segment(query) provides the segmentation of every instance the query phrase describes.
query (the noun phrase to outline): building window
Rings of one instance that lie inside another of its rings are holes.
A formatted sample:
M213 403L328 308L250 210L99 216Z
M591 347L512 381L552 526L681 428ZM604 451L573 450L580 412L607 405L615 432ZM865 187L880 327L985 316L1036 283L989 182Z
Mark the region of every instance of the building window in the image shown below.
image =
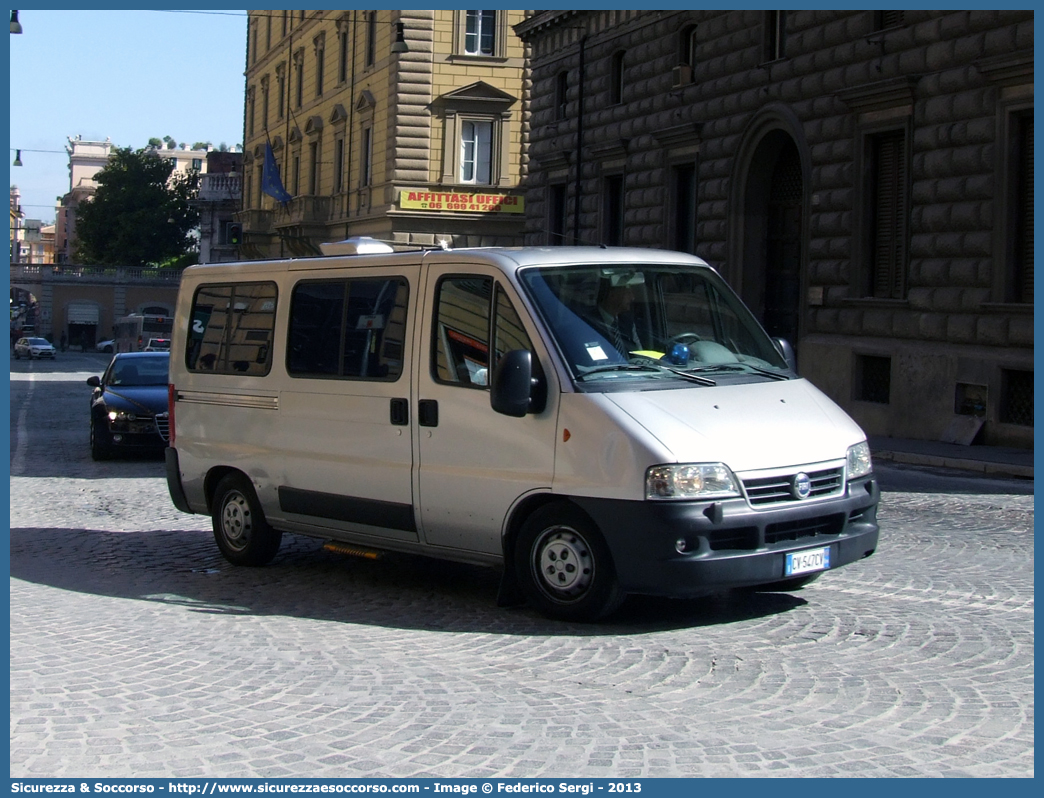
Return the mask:
M266 16L266 52L271 49L271 35L272 31L271 16Z
M346 83L348 79L349 49L349 42L347 25L345 25L339 33L339 49L338 72L338 79L339 83Z
M568 71L562 70L556 77L555 102L555 118L560 120L565 118L567 113L568 83Z
M613 175L605 178L603 186L603 242L609 246L619 246L623 244L624 216L624 177L620 175Z
M295 152L292 157L293 175L292 184L293 182L293 196L300 196L300 152Z
M610 104L619 104L623 102L624 70L624 59L625 53L621 51L614 54L611 59L610 72Z
M344 138L337 138L334 143L334 193L341 193L343 189L344 151Z
M191 168L196 171L201 171L203 163L202 159L195 158L191 160Z
M875 30L881 30L902 25L904 22L905 11L895 11L877 10L873 12L875 16Z
M266 75L261 82L262 106L262 112L261 117L262 129L267 130L268 126L269 112L269 79Z
M678 44L678 66L674 68L673 77L673 85L676 87L688 85L694 82L696 62L696 41L697 25L689 25L684 28L679 35Z
M248 91L248 95L247 99L248 105L248 135L253 136L255 132L255 90L252 86Z
M491 184L492 178L493 122L467 120L463 122L461 128L461 157L460 182L470 184Z
M361 148L362 146L361 159L361 186L368 186L372 184L373 175L372 174L373 141L372 128L368 127L363 130Z
M890 380L891 358L887 357L863 355L856 355L855 399L880 404L890 404Z
M565 184L554 184L549 187L548 239L548 243L552 245L565 245L567 241L567 189Z
M314 196L319 194L320 180L320 176L319 142L311 142L309 146L310 168L310 173L309 194Z
M294 64L296 72L296 76L295 107L301 108L303 104L304 68L304 56L303 51L299 51L295 56L294 60Z
M686 164L675 167L673 173L673 247L678 251L695 253L696 213L696 169L694 164Z
M367 14L366 53L365 66L370 67L374 65L376 58L376 46L377 28L376 11L369 11Z
M251 51L251 63L256 63L258 52L258 23L256 20L251 27L251 43L250 47Z
M323 37L321 36L316 38L315 43L315 56L316 88L316 97L322 97L324 88L325 43Z
M288 19L289 11L284 10L282 13L282 36L285 37L288 32Z
M764 38L764 58L766 62L785 58L786 16L786 11L765 11Z
M870 136L871 211L870 228L870 277L869 294L876 298L901 299L905 293L907 194L906 136L904 131L890 131Z
M465 44L464 49L466 54L491 56L495 54L496 40L496 10L477 11L467 10L466 15Z
M286 79L285 64L280 64L276 69L277 91L277 98L278 98L276 119L283 119L283 110L285 106L286 94Z
M1007 300L1020 303L1033 303L1034 275L1034 123L1031 111L1015 116L1013 120L1011 145L1013 150L1011 161L1015 168L1011 189L1013 195L1010 202L1012 213L1013 243Z

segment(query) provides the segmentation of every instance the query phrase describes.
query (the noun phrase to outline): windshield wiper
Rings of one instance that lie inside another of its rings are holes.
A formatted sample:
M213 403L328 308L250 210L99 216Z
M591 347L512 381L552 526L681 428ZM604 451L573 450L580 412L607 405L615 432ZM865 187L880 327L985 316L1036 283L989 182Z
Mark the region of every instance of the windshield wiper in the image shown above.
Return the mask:
M718 364L691 368L686 371L699 373L706 372L713 372L734 371L744 369L748 369L762 375L778 380L788 380L791 378L786 374L767 369L747 363L736 362L732 363Z
M712 386L718 384L713 379L667 367L661 364L648 363L646 364L610 364L594 367L577 376L577 381L583 381L588 377L602 373L624 371L636 371L662 373L667 372L687 380L704 385Z

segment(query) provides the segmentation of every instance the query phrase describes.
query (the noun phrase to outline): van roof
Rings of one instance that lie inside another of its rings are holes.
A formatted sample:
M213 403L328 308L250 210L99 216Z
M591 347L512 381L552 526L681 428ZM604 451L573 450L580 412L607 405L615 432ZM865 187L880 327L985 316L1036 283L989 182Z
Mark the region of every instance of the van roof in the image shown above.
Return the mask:
M202 270L214 271L277 273L288 268L293 271L361 267L427 262L446 263L491 263L508 272L528 266L561 266L591 264L637 263L709 266L700 257L681 252L644 248L593 246L530 246L526 247L488 247L449 249L414 249L388 253L260 260L229 263L203 264L186 268L186 275Z

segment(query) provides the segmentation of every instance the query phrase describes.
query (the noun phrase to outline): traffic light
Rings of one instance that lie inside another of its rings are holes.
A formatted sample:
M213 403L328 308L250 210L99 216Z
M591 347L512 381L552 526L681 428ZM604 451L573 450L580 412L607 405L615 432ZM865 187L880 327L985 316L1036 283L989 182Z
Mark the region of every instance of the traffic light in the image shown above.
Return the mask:
M228 243L235 246L239 246L242 242L242 224L234 222L230 222L228 228Z

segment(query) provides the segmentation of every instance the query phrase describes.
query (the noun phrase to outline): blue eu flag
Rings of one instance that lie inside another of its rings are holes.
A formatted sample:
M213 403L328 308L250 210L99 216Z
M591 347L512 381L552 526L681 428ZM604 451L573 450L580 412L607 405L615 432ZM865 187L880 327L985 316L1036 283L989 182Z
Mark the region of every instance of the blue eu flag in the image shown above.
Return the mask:
M270 144L266 142L261 188L263 192L271 196L281 203L292 201L292 196L287 192L282 184L272 149Z

